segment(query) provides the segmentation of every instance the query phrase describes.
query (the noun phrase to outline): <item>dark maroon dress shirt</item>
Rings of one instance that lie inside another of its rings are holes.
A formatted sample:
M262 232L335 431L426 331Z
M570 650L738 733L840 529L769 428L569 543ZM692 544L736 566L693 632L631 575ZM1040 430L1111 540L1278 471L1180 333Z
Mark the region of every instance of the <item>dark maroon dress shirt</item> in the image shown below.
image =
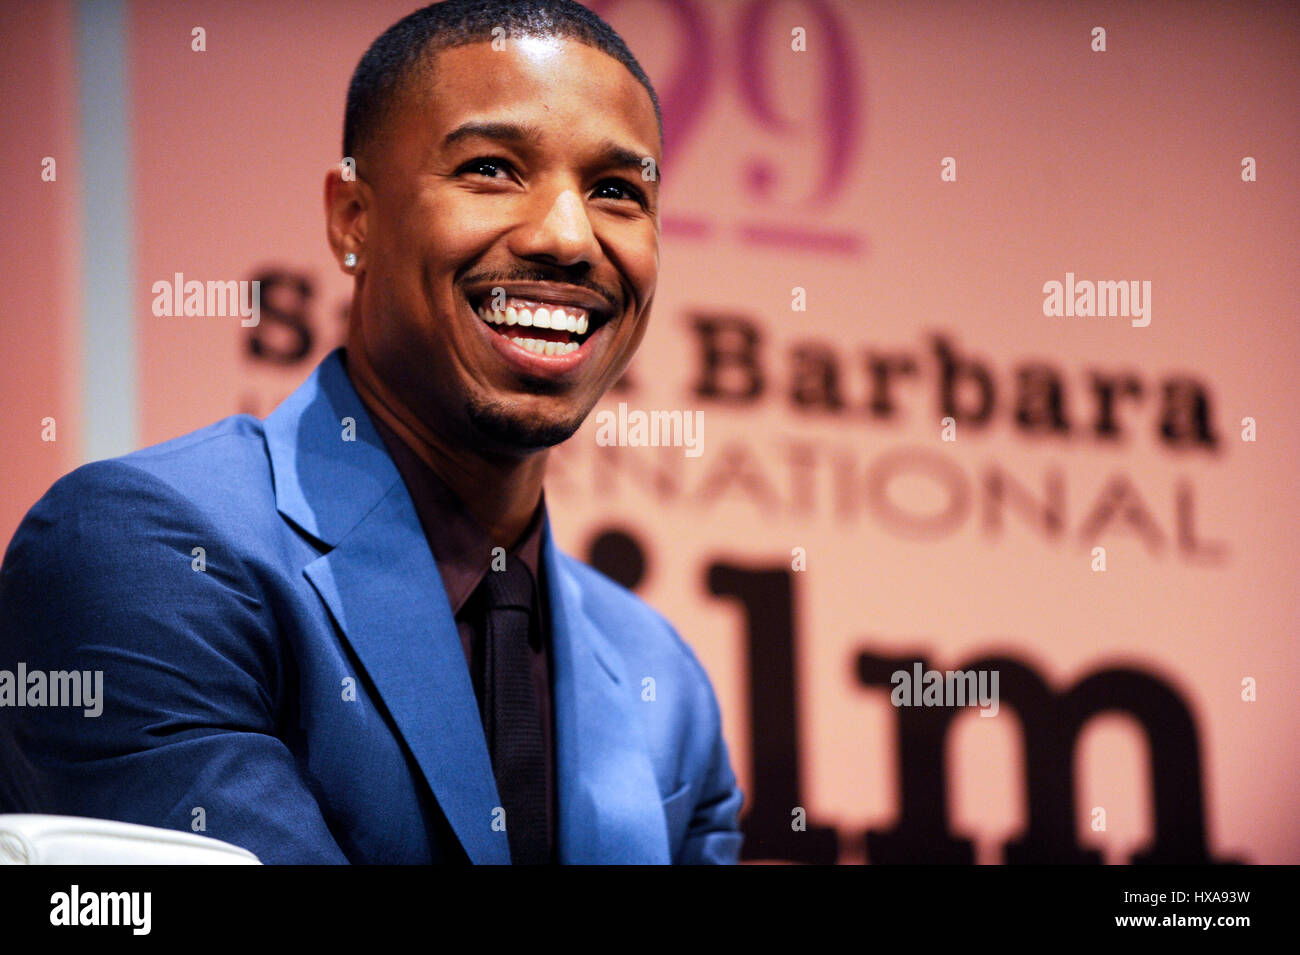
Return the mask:
M410 447L371 409L371 419L390 453L410 495L439 572L455 620L482 717L485 646L485 591L478 588L491 566L494 541L456 495ZM550 629L546 582L542 571L541 550L545 500L543 496L525 533L509 552L520 559L534 577L534 598L530 636L533 678L546 753L547 838L552 862L556 861L554 740L550 667Z

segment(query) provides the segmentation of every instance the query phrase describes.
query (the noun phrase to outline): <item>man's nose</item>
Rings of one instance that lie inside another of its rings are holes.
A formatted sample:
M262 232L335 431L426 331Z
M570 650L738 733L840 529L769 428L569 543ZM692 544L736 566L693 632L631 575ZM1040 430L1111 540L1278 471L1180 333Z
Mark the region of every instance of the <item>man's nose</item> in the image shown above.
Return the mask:
M556 265L569 266L591 262L596 254L597 243L585 206L580 196L570 188L544 194L539 194L529 208L529 221L514 232L513 252L523 259L540 259Z

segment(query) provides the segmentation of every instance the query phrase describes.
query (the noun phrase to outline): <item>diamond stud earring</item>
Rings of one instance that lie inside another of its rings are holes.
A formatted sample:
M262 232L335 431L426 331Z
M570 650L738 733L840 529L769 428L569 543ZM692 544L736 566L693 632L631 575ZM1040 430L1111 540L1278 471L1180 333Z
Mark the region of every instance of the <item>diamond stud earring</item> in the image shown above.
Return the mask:
M342 260L345 267L350 269L355 267L357 263L357 258L356 254L352 252L347 252Z

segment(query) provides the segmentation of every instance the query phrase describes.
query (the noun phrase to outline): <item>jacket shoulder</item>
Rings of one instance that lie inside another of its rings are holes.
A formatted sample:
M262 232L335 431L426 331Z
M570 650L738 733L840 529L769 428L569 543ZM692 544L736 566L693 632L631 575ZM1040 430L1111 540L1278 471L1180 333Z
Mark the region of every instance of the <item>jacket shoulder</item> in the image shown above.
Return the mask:
M194 496L222 488L239 489L257 483L260 477L269 482L271 473L262 421L247 413L228 417L184 435L113 458L83 466L79 471L103 465L116 465L122 468L131 468L165 481Z
M207 525L234 530L253 524L270 499L270 511L274 514L272 477L260 420L248 415L237 415L168 441L113 458L89 462L60 477L27 512L10 547L38 532L57 540L133 521Z

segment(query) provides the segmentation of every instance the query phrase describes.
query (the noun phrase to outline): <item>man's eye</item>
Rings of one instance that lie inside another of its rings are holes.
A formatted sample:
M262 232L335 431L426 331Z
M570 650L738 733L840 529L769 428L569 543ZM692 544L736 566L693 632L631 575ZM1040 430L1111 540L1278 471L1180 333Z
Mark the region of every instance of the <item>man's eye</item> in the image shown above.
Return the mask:
M457 170L457 174L472 173L482 175L488 178L497 178L497 174L504 171L508 165L505 161L486 157L478 157L464 164Z
M607 180L596 187L592 197L620 200L629 200L644 204L644 194L632 185L621 180Z

